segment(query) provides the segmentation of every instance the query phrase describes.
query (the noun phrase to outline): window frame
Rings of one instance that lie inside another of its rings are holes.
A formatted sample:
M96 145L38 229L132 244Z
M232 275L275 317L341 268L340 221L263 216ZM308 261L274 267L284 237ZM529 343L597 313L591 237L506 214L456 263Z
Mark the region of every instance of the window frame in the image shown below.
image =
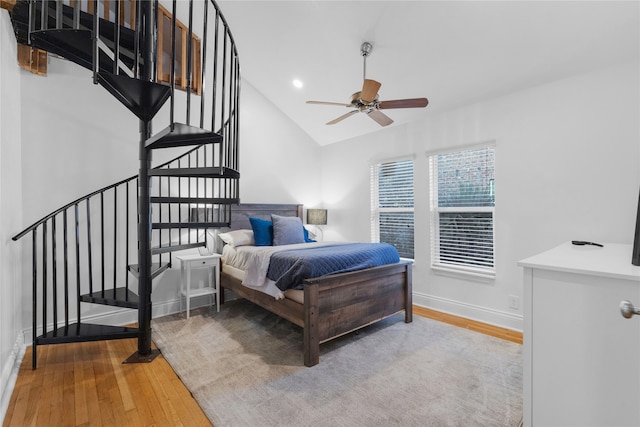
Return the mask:
M496 273L496 250L495 239L496 235L495 212L496 203L495 194L495 173L496 145L495 141L485 142L485 143L462 146L451 149L427 152L429 175L429 214L430 246L431 253L430 260L431 268L438 272L460 274L466 276L487 279L495 279ZM454 206L442 207L438 206L438 194L437 160L439 155L443 155L475 151L484 149L493 149L493 170L491 182L491 194L493 198L493 206ZM440 213L477 213L482 214L491 213L491 267L482 267L463 263L441 262L440 223Z
M370 164L370 181L371 203L370 207L371 237L371 242L380 242L380 223L381 213L411 213L413 217L412 222L414 231L412 236L412 257L403 256L401 252L400 257L407 259L415 259L415 156L398 158L379 160L375 161ZM386 164L404 163L410 161L412 164L411 168L412 176L412 207L380 207L379 194L379 166Z

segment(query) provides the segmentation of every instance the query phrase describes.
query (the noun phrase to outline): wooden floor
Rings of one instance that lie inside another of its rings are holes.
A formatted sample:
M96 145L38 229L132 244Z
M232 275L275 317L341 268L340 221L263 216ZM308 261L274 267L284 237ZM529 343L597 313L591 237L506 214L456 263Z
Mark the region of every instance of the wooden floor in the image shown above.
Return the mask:
M3 425L7 426L118 426L140 427L145 426L212 426L197 403L161 354L152 363L130 364L121 363L137 350L137 339L120 340L38 346L38 369L31 370L31 347L27 348Z
M27 348L4 422L3 427L56 426L212 426L201 409L161 354L152 363L128 364L121 363L137 350L137 339L55 345L38 346L38 369L31 370L31 347ZM522 334L509 330L414 306L414 314L429 318L522 344Z
M523 344L523 333L504 328L491 325L468 319L440 312L426 308L413 305L413 312L414 314L429 318L470 330L510 341L520 344Z

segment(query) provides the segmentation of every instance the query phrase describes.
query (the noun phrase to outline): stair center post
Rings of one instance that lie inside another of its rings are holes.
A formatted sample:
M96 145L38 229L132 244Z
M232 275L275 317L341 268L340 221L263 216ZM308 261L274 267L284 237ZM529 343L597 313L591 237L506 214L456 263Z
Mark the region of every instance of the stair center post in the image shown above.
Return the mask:
M151 265L151 206L150 202L151 184L149 173L151 167L152 157L151 150L144 146L151 135L151 122L140 120L140 134L141 138L140 145L139 194L139 228L138 232L139 248L139 305L138 320L139 326L138 353L141 358L154 355L151 349L151 325L152 311L151 294L152 288Z
M152 166L152 158L151 149L146 147L146 143L152 135L152 124L151 119L140 119L140 132L139 155L140 165L139 169L138 232L139 292L138 325L139 330L138 341L138 351L128 358L124 363L145 363L150 362L159 354L159 350L152 350L152 335L151 327L152 309L151 294L152 290L151 259L151 233L152 229L151 206L151 191L150 170ZM154 47L156 27L153 2L145 1L141 3L141 44L140 54L143 64L140 68L140 80L151 82L155 73L154 65L155 53Z

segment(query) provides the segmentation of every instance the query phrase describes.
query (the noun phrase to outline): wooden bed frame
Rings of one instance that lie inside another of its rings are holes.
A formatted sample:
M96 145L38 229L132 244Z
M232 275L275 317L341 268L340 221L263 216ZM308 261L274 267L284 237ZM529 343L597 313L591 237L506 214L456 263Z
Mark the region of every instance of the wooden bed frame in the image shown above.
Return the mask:
M222 271L221 276L221 286L250 301L303 328L304 344L304 364L309 367L319 363L319 348L320 344L378 321L404 310L406 323L412 322L412 262L402 260L398 263L351 272L306 279L304 283L304 305L289 299L277 300L271 296L244 286L236 279ZM243 204L232 207L231 229L251 229L248 217L257 217L270 220L271 213L286 216L299 216L302 220L302 205Z

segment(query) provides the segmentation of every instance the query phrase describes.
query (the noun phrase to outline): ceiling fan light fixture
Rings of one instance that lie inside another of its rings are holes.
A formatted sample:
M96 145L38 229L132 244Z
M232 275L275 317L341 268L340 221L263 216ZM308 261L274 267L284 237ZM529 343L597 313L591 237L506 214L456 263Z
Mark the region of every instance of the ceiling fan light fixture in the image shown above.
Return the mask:
M363 58L363 80L367 81L366 80L366 60L367 58L370 54L373 48L372 44L368 42L364 42L361 46L361 55Z
M420 98L404 99L388 101L380 101L378 93L381 83L371 79L366 79L366 59L371 53L373 46L370 42L363 42L360 49L363 60L363 85L361 91L354 93L349 104L319 101L307 101L308 104L318 104L344 106L355 109L325 124L332 125L337 123L358 112L366 113L367 115L381 126L387 126L393 123L393 120L380 111L380 109L408 108L423 108L427 106L428 102L427 98Z
M369 55L371 52L373 48L372 44L368 42L363 42L361 46L361 55L365 57Z

